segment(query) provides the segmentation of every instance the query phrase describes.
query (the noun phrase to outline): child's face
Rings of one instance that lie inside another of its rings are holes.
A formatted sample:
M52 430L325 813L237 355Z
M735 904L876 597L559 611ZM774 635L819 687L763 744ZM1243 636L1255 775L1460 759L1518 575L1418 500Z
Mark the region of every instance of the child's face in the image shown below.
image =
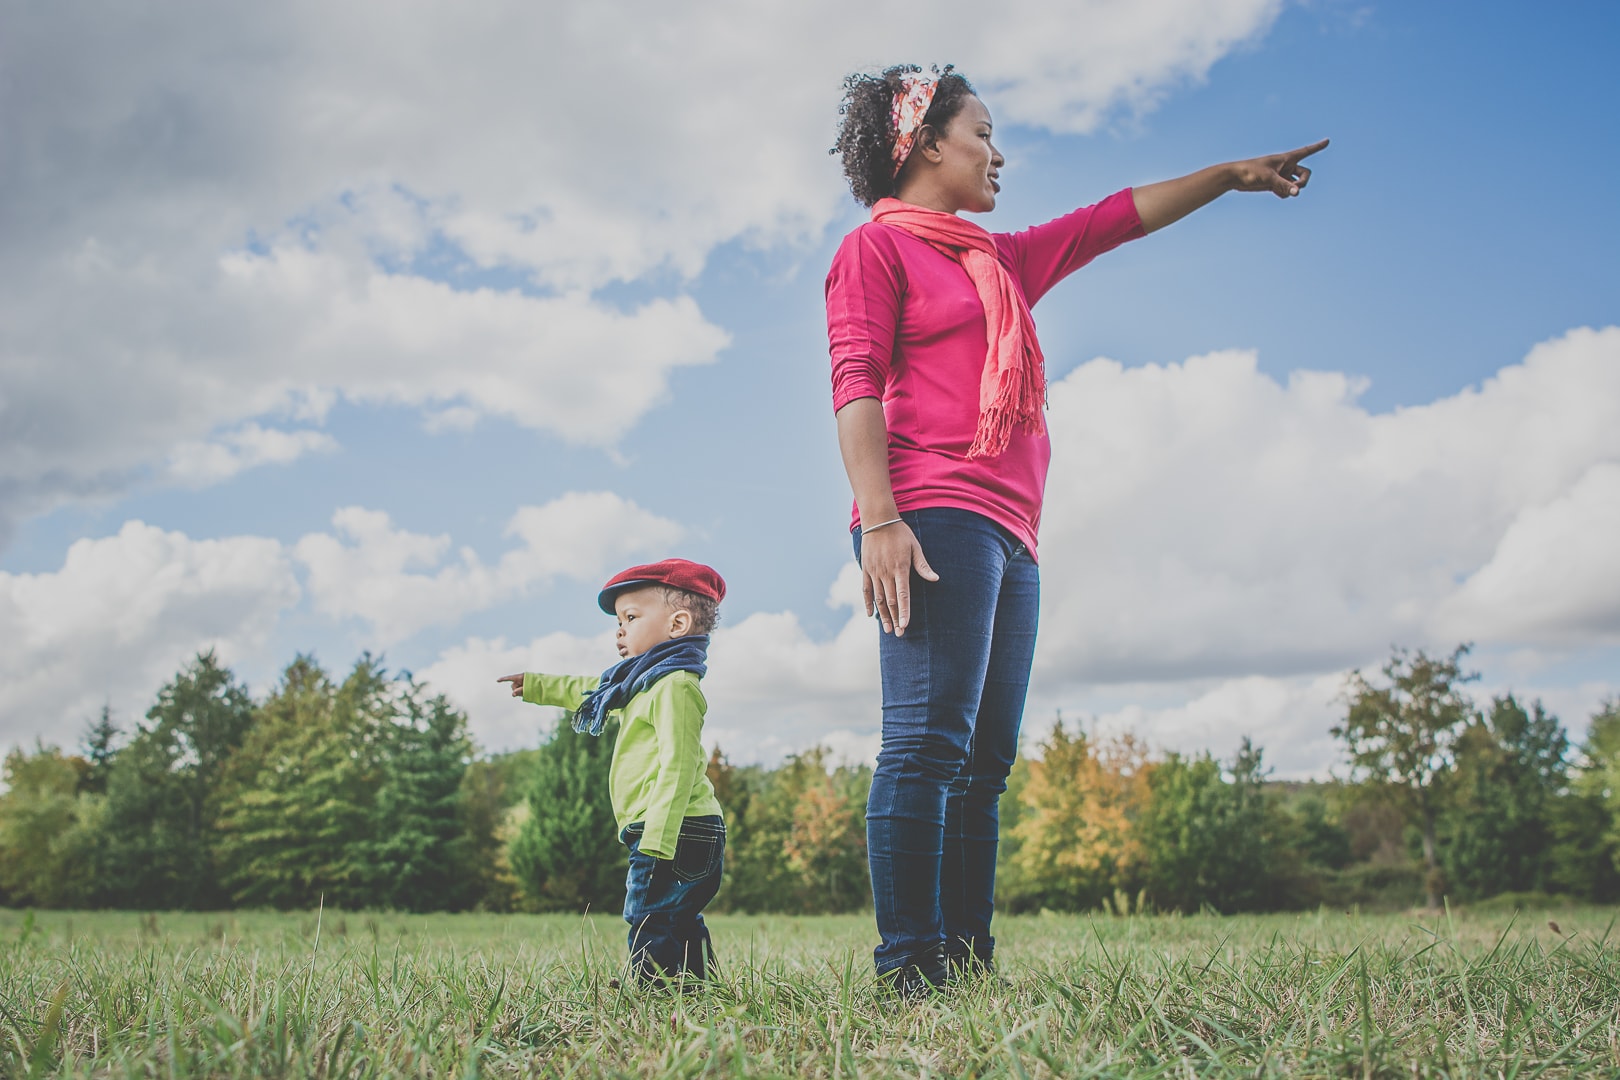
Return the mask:
M618 621L617 648L621 657L627 658L641 655L661 642L690 633L691 616L689 612L670 608L661 589L654 586L621 593L615 600L615 610Z

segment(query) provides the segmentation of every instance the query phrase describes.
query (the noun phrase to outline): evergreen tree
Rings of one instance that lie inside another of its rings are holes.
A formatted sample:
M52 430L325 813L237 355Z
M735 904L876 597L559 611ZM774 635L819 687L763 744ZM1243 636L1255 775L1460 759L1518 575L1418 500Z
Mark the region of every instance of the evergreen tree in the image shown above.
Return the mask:
M529 812L508 849L511 866L533 908L543 911L621 910L625 892L626 861L609 795L608 772L618 728L611 722L600 737L574 732L566 722L559 722L536 756L527 803Z
M1567 787L1567 737L1557 718L1545 712L1539 700L1527 710L1510 694L1494 700L1487 715L1472 721L1458 739L1456 751L1457 774L1453 799L1444 823L1444 863L1448 878L1462 898L1491 896L1504 891L1541 890L1549 886L1553 804Z
M1592 720L1569 791L1554 802L1550 813L1551 848L1548 873L1552 887L1596 902L1620 902L1620 697L1607 701Z
M112 756L107 776L107 809L101 855L100 879L107 902L136 909L217 907L225 900L214 867L212 797L225 764L246 736L255 715L249 695L211 651L202 653L163 688L127 746Z
M1033 902L1028 896L1019 869L1021 862L1022 835L1019 827L1028 809L1023 796L1029 780L1030 760L1021 752L1015 759L1008 776L1006 789L998 801L998 852L994 896L996 910L1012 913L1029 908ZM1061 726L1061 712L1057 720Z
M81 787L82 791L100 795L106 792L108 776L116 753L115 743L121 731L112 721L110 705L104 703L98 718L88 725L82 740L83 756L88 765Z
M441 694L425 701L422 688L407 679L399 704L401 713L398 721L388 726L381 782L376 795L370 868L373 875L372 901L395 909L414 911L461 910L478 900L478 874L470 862L460 803L461 787L471 753L465 715L453 709Z
M373 892L376 881L368 856L374 848L375 806L382 775L381 754L393 708L389 686L377 661L364 656L341 687L335 687L312 657L300 656L287 668L275 693L261 706L259 722L235 760L220 797L218 848L223 877L237 903L284 908L326 906L357 908L378 902Z

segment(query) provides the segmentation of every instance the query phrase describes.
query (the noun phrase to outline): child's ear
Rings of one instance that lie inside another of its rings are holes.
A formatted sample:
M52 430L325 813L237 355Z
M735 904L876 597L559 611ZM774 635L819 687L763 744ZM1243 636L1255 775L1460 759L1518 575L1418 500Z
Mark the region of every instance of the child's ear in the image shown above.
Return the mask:
M687 636L692 632L693 618L691 612L685 609L677 609L672 613L670 623L670 638Z

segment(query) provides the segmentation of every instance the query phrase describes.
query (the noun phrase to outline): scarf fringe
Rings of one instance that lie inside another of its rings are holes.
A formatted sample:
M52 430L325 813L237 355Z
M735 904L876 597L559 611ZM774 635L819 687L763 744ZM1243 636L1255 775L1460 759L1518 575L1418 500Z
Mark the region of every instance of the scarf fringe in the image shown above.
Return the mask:
M975 437L966 457L972 459L998 455L1004 451L1015 428L1027 434L1038 436L1044 432L1044 365L1037 366L1033 372L1023 365L1011 365L999 371L998 387L990 400L982 402ZM991 382L991 373L987 372L985 383Z
M1004 452L1015 428L1029 435L1040 436L1045 430L1043 419L1039 413L1032 417L1024 415L1018 410L998 405L981 412L975 438L966 455L969 460L985 457L994 457Z

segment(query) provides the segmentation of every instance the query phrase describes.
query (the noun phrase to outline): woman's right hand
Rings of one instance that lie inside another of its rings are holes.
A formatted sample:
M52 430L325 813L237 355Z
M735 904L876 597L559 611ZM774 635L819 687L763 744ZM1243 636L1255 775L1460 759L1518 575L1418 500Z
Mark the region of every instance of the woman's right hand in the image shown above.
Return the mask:
M910 619L910 580L913 569L926 581L939 581L938 575L929 566L920 544L907 523L901 521L863 534L861 544L862 587L867 617L877 615L884 631L903 636Z

